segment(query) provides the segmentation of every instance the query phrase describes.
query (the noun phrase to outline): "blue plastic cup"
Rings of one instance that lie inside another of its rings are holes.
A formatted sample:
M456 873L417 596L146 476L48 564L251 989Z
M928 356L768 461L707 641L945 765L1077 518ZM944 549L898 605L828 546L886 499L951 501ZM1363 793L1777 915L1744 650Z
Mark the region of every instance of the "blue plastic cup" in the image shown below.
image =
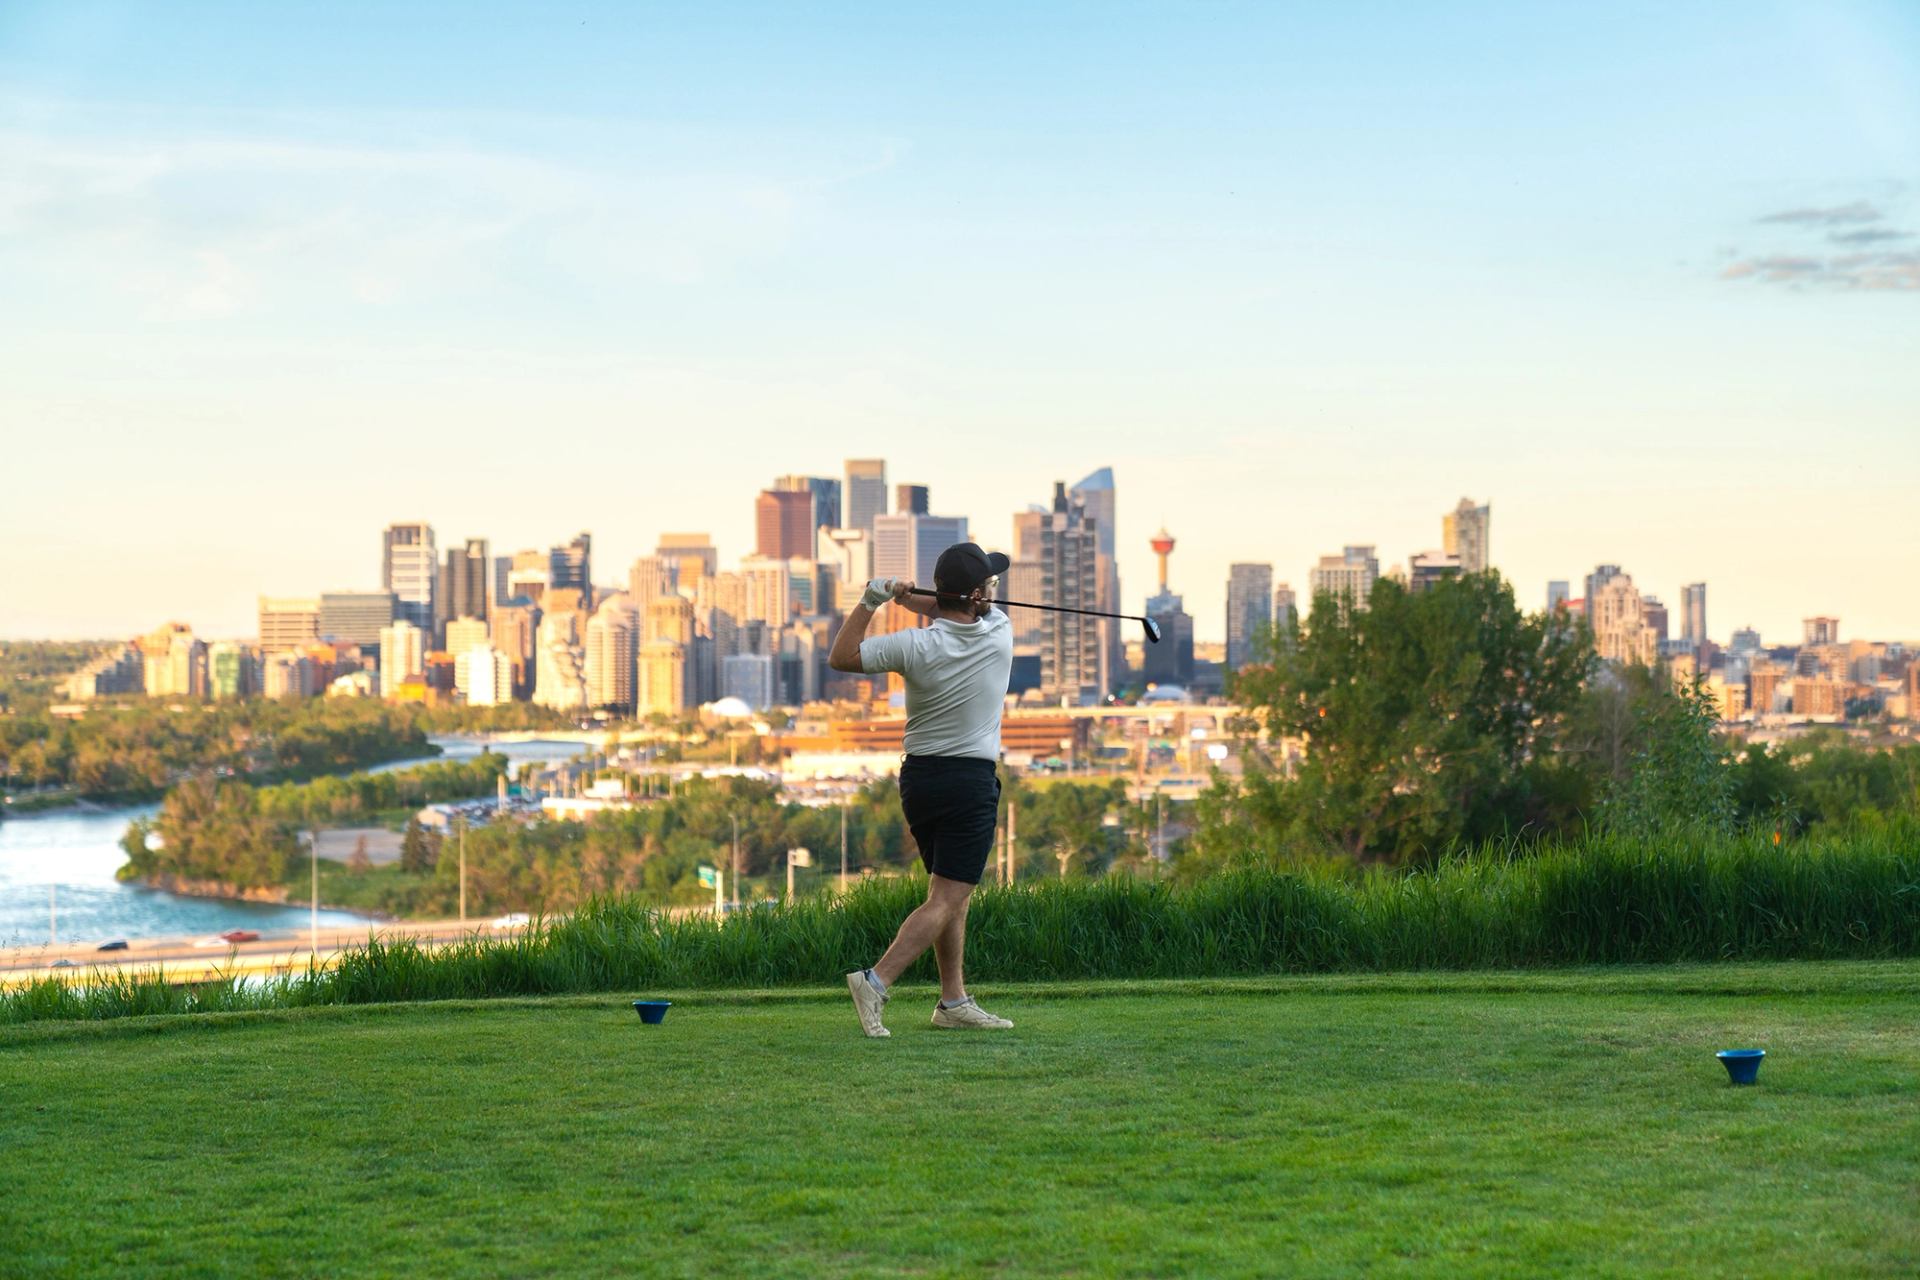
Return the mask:
M650 1025L656 1025L662 1023L671 1005L671 1001L655 1000L635 1000L633 1005L643 1022Z
M1757 1073L1766 1052L1764 1049L1737 1049L1719 1051L1716 1055L1726 1067L1732 1085L1751 1085L1756 1083Z

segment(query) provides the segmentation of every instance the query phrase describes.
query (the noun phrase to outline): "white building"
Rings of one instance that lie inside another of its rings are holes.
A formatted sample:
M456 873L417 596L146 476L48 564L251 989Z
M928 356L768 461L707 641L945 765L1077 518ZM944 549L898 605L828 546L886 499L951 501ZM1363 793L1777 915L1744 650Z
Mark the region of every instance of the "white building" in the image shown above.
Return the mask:
M510 656L483 642L455 655L456 688L470 705L500 705L511 701L513 666Z
M408 678L422 674L424 667L424 631L410 620L401 619L380 630L380 654L381 694L391 698Z
M588 706L629 712L635 707L637 692L636 669L639 627L624 597L614 597L602 604L588 624L585 653Z
M550 613L542 620L536 638L536 673L532 700L538 704L562 711L576 711L586 708L585 656L579 632L579 615L571 611Z
M1363 609L1367 607L1373 585L1380 577L1379 563L1373 545L1348 545L1339 556L1323 556L1311 572L1311 590L1315 598L1324 593L1343 600L1348 606Z

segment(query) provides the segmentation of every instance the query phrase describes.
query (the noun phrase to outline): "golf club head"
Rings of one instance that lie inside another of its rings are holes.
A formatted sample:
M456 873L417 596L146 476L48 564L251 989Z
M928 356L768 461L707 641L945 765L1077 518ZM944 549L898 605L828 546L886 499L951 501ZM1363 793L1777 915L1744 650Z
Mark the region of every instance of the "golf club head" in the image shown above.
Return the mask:
M1161 639L1161 630L1158 624L1151 618L1143 616L1142 621L1147 642L1157 644Z

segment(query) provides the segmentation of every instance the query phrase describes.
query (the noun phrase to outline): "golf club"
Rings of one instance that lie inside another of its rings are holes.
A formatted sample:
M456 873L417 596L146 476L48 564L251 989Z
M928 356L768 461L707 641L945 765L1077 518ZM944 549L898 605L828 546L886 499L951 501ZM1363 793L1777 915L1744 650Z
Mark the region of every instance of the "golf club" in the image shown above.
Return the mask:
M1054 605L1039 604L1006 600L993 600L993 604L1004 609L1015 607L1035 609L1097 617L1136 621L1142 624L1147 642L1157 644L1161 638L1161 630L1157 623L1149 617L1138 615L1129 615ZM914 595L963 601L970 597L952 594L944 595L932 589L915 588L909 593Z

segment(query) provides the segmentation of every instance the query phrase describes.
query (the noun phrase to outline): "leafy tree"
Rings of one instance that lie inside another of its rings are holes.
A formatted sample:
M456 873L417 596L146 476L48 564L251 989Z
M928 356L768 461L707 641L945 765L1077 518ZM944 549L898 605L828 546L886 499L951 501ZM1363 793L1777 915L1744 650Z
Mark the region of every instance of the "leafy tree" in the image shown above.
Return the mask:
M438 844L415 817L410 817L403 835L400 862L404 870L417 873L433 872L438 860Z
M1433 856L1457 840L1499 833L1526 812L1533 764L1546 752L1577 697L1593 656L1584 628L1553 615L1522 613L1498 575L1480 574L1439 582L1417 595L1388 580L1376 583L1364 611L1324 594L1315 600L1307 625L1298 633L1265 638L1266 662L1238 672L1232 691L1268 738L1306 738L1308 745L1295 778L1288 779L1258 752L1249 757L1244 789L1234 796L1215 794L1201 814L1204 847L1264 845L1270 855L1335 847L1357 858L1396 861Z

